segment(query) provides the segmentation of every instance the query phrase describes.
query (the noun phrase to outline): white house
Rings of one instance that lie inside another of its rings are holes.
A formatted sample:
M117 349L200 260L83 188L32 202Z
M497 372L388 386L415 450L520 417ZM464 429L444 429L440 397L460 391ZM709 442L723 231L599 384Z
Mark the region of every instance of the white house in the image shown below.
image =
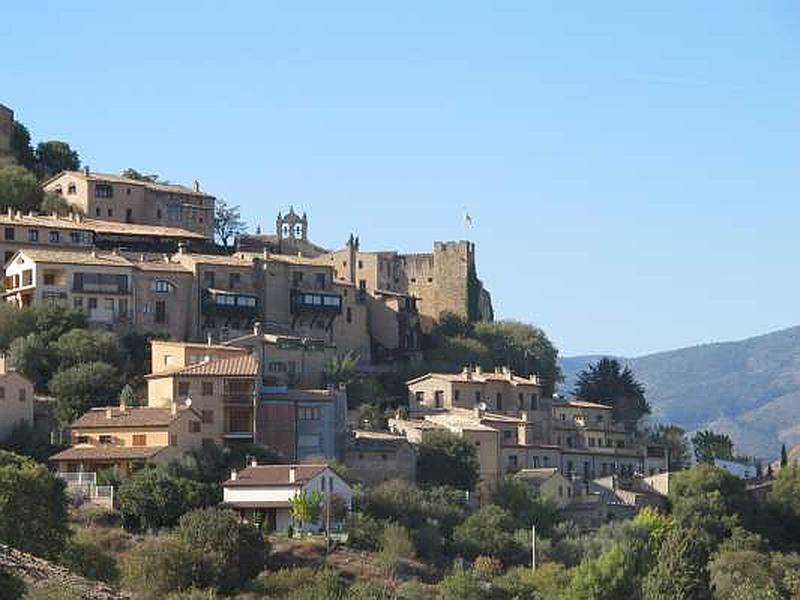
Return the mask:
M258 465L254 463L240 471L231 471L231 478L223 483L223 504L239 512L246 518L267 522L272 531L285 532L293 523L289 508L291 499L302 491L309 495L319 492L323 507L330 496L332 503L336 502L342 504L349 510L352 504L353 492L349 485L326 464L274 465ZM303 524L305 529L318 530L325 524L319 523Z

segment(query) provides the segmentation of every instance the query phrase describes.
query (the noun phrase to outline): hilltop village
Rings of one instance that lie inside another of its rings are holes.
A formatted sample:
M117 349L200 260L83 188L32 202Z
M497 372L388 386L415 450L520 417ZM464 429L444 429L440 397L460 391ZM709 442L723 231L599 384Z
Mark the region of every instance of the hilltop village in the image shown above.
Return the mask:
M35 528L0 500L0 542L149 598L201 587L226 595L250 588L262 597L323 598L620 598L628 584L649 598L704 597L691 592L713 586L714 563L698 574L688 595L671 595L666 555L692 562L696 548L680 549L690 524L674 516L681 497L704 499L715 485L722 488L721 524L707 544L703 561L711 561L724 540L773 535L776 549L791 551L797 541L774 532L772 521L750 522L751 513L789 515L773 494L774 476L797 459L794 450L767 472L734 461L732 444L712 432L695 442L696 468L682 430L673 426L647 426L644 391L620 365L602 361L585 374L583 391L560 391L555 349L537 327L494 319L491 296L475 268L478 249L471 241L433 241L430 253L363 249L360 237L344 231L340 248L326 249L312 241L312 217L291 206L277 207L273 233L223 227L238 216L197 183L179 185L127 170L120 174L96 173L69 154L55 168L41 151L28 160L19 149L20 127L10 109L0 106L0 244L5 268L0 329L0 441L9 489L17 471L34 474L43 499ZM629 583L590 581L599 560L616 560L627 542L649 566L646 573L628 574ZM797 593L797 554L785 554L768 568L778 594ZM124 539L113 552L78 521L100 511ZM605 369L629 387L617 396L590 387ZM366 553L377 576L329 561ZM194 546L217 556L234 541L237 547L206 572ZM26 570L4 563L0 545L0 576L30 578ZM310 548L321 553L311 568L295 555ZM35 206L19 191L34 180ZM86 548L105 558L87 567ZM181 557L174 569L156 557ZM225 534L218 538L204 528L208 522ZM585 595L599 584L608 594ZM530 559L546 565L528 573ZM131 535L151 536L137 547ZM659 535L673 545L658 550ZM274 566L293 566L295 576Z

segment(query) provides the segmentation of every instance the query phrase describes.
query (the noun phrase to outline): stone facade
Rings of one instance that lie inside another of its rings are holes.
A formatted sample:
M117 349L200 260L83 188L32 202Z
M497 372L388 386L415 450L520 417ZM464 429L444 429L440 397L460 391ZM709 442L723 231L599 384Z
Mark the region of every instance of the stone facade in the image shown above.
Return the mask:
M34 390L32 382L8 366L5 354L0 356L0 441L5 440L17 426L24 424L34 425Z
M42 184L46 191L61 195L72 205L78 208L89 218L125 223L178 227L201 234L211 241L214 235L213 227L215 199L212 195L202 192L197 181L190 187L133 179L117 175L92 172L87 169L80 171L65 171L52 177Z
M415 483L416 475L416 454L412 446L404 436L382 432L354 430L345 445L345 450L343 460L348 472L355 480L370 485L376 485L385 481L399 479Z

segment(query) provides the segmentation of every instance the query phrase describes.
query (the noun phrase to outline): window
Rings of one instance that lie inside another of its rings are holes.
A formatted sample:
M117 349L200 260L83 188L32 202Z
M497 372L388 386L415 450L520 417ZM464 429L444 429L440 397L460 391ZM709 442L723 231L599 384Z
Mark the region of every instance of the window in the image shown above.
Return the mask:
M204 396L212 396L214 392L214 385L213 381L203 381L201 385L201 394Z
M202 423L209 424L213 424L214 420L214 410L201 410L201 419Z
M32 242L38 242L39 240L39 231L36 229L32 229L28 230L28 240Z
M460 399L460 390L457 389L453 391L454 399L455 402L458 402Z
M187 381L178 381L178 396L183 398L189 395L190 391L190 383Z
M120 298L122 299L118 299L118 315L127 316L128 312L128 300L124 298Z
M5 240L14 240L15 238L15 228L11 227L6 227L5 230Z
M440 390L436 390L438 391L435 391L435 407L438 408L442 408L443 406L443 398L444 392Z
M538 410L538 399L536 395L535 394L531 394L531 410Z
M203 275L203 278L206 285L212 287L215 285L215 273L212 271L205 271Z
M367 284L366 280L362 280L364 279L360 280L359 281L359 291L361 292L365 292L367 288Z
M349 306L346 310L346 322L348 323L352 323L352 310Z
M112 436L109 434L103 434L99 435L99 443L102 444L111 444L112 442Z
M104 309L108 312L114 312L115 302L113 298L105 298L104 301Z
M420 404L424 403L424 392L422 391L419 391L415 392L415 398L417 403Z
M50 231L49 234L49 242L52 243L59 243L60 239L60 235L58 231Z
M229 286L232 290L238 288L241 282L241 273L229 273Z
M525 406L524 398L524 394L523 393L519 393L518 398L518 407L520 410L524 410Z
M88 309L91 310L97 309L97 298L95 297L91 297L89 298L88 299Z
M508 466L509 470L516 470L518 466L518 457L515 455L513 455L508 457Z
M300 285L300 284L303 280L303 273L301 272L295 271L292 275L293 281L293 285L296 287Z
M155 322L160 323L164 323L166 320L166 305L165 301L155 301Z
M112 217L113 215L113 210L112 208L108 208L107 211L107 215L108 217Z
M201 429L201 425L199 421L191 420L193 421L189 421L188 425L188 429L189 433L199 433Z
M169 445L173 447L177 446L178 444L178 439L177 434L173 433L171 433L169 437Z
M324 289L326 285L326 274L324 273L316 273L315 276L317 288Z
M0 399L5 399L5 386L0 386Z
M101 209L98 207L96 207L95 210L95 215L96 217L100 217L101 215Z
M298 420L320 420L320 409L316 407L300 407L298 410Z
M134 434L132 437L132 442L133 446L146 446L146 434Z
M567 462L567 472L569 473L573 473L574 469L573 460L572 462L571 460Z
M161 209L157 209L157 219L160 220L162 219L162 211Z
M59 185L54 188L54 193L58 195L62 195L63 193L63 188Z
M502 410L503 404L503 398L502 393L497 392L496 397L496 406L497 410Z
M595 447L595 442L596 444L595 438L591 437L589 438L588 439L588 443L589 447Z
M283 238L288 238L290 233L290 227L288 223L283 223L281 229L281 233Z
M69 237L70 235L70 242L73 244L81 244L82 240L82 236L80 232L70 232Z
M476 404L479 404L481 401L481 393L480 391L476 391L475 394L475 400Z
M95 187L95 198L113 198L113 188L111 185L103 184L97 184Z
M128 224L133 222L132 213L132 209L128 208L126 210L126 215L125 220Z
M20 402L25 402L27 398L26 389L22 388L21 387L18 391L18 398Z
M618 440L616 443L616 447L619 448L624 448L625 446L625 442L622 440Z
M70 183L67 189L67 193L68 195L72 195L76 194L76 186L74 183Z
M43 281L44 285L54 285L55 283L55 275L52 273L47 273L47 272L43 274Z
M512 431L508 430L504 430L503 432L503 436L504 440L511 440L512 438Z
M358 260L358 269L363 269L363 262L362 260Z
M294 234L295 238L301 238L302 236L302 226L300 223L296 223L294 227Z

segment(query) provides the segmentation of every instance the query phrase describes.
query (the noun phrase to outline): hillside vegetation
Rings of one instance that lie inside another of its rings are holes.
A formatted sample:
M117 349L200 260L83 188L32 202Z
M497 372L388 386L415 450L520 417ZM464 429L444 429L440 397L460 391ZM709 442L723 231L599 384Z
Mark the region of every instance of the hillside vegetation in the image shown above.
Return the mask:
M781 443L792 445L800 442L800 327L795 327L744 340L691 347L622 360L632 368L636 377L647 386L647 398L653 409L652 419L679 424L688 430L707 429L730 433L740 453L772 458L779 454ZM595 356L561 358L561 367L565 380L560 389L571 393L577 373L599 357Z

